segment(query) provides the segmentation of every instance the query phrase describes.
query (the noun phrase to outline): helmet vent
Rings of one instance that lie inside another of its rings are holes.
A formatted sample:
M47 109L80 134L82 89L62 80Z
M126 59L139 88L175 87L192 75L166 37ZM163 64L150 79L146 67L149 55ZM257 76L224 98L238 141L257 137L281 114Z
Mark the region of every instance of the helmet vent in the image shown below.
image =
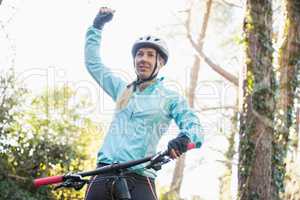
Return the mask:
M157 37L149 35L147 35L143 37L139 37L137 41L136 40L132 48L132 56L135 57L138 50L138 49L147 47L156 49L165 61L165 63L167 62L169 55L169 53L167 45L163 40Z

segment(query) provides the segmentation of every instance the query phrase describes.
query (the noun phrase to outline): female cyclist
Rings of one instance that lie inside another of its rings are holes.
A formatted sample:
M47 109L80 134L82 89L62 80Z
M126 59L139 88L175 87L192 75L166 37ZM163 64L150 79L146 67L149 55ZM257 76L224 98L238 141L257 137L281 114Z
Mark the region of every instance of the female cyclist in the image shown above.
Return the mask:
M173 119L181 131L176 138L169 141L168 148L171 158L175 159L187 150L187 144L191 142L196 144L197 149L201 146L203 141L203 137L201 133L202 129L196 114L190 109L184 98L177 93L165 87L163 83L163 78L158 78L158 74L162 67L166 65L169 57L169 52L165 42L160 38L150 35L138 38L132 47L132 54L134 62L134 69L137 76L133 82L128 84L109 70L103 63L99 54L101 43L101 38L104 25L113 18L114 12L111 8L101 7L92 24L94 25L88 29L86 36L85 53L85 62L87 69L91 75L99 85L116 103L116 110L112 122L97 156L97 166L99 167L118 162L124 162L142 158L154 154L160 138L167 130ZM131 195L133 200L150 200L157 199L154 182L156 175L154 170L140 167L131 168L129 174L126 174ZM114 183L111 178L112 174L93 176L86 192L86 200L114 199Z

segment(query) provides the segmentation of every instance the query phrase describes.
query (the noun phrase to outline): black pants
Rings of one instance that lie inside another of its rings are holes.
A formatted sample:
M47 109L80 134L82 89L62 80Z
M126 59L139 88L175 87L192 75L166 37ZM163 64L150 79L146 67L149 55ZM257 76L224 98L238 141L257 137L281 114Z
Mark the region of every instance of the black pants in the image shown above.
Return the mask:
M85 200L117 200L115 196L116 192L115 191L116 187L115 186L116 182L115 178L116 174L114 172L95 176L94 175L91 179L86 192ZM154 179L143 176L134 173L130 173L125 175L132 200L156 200L158 199L156 195ZM106 165L104 164L98 164L97 168Z

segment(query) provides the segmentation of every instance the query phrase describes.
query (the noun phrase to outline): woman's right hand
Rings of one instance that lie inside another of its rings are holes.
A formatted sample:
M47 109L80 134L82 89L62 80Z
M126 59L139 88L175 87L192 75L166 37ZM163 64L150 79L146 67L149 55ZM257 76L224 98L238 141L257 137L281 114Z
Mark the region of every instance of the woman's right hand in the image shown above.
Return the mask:
M101 7L99 10L98 14L97 15L94 20L93 25L94 27L98 29L102 29L105 23L109 22L113 17L115 10L112 9L107 7Z

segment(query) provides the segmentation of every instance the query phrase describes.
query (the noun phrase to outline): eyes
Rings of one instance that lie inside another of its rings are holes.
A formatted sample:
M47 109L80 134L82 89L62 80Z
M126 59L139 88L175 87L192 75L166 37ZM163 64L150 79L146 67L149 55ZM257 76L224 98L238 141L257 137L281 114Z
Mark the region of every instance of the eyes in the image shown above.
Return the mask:
M149 51L146 52L142 51L138 51L136 55L137 57L141 57L146 56L150 58L154 58L155 56L155 52Z

